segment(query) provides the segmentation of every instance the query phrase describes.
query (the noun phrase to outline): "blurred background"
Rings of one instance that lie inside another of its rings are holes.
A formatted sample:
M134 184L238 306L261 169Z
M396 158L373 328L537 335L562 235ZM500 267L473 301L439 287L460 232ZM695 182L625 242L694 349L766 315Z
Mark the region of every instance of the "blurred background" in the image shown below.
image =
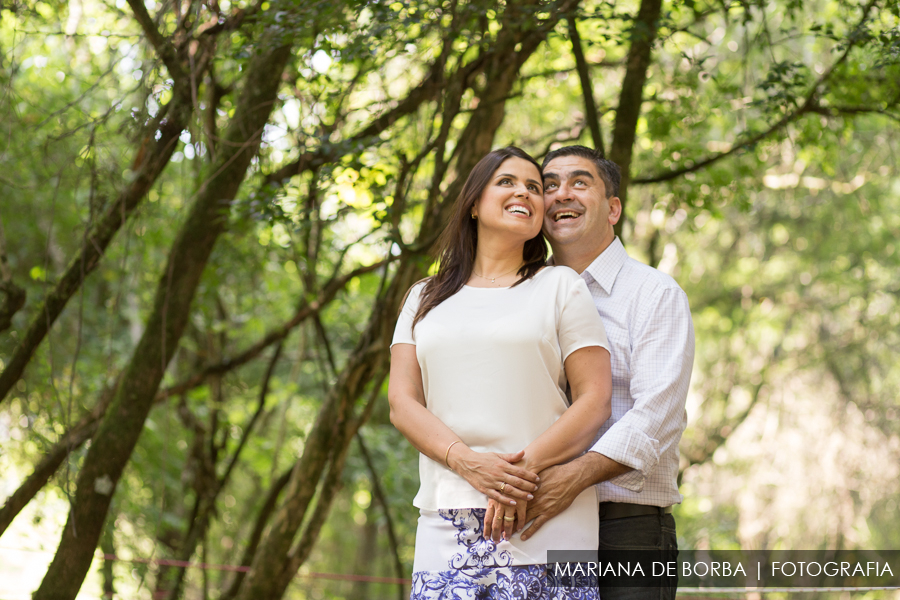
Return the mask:
M553 148L577 142L597 148L624 168L621 237L630 255L675 277L690 299L698 339L679 474L685 502L675 511L681 548L900 549L900 365L900 6L896 0L710 0L430 2L164 0L4 1L0 18L0 503L0 597L165 599L402 598L409 588L363 579L410 577L416 520L417 454L388 421L387 347L404 291L433 267L429 251L470 168L490 149L514 143L540 159ZM212 566L180 568L164 560Z

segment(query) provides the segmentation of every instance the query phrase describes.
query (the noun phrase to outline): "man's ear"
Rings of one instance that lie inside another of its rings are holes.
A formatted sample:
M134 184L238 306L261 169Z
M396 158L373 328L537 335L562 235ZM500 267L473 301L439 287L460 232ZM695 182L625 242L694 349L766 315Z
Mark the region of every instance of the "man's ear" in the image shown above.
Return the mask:
M608 199L610 208L609 219L610 224L615 225L619 220L621 216L622 210L622 205L620 199L616 196L614 196Z

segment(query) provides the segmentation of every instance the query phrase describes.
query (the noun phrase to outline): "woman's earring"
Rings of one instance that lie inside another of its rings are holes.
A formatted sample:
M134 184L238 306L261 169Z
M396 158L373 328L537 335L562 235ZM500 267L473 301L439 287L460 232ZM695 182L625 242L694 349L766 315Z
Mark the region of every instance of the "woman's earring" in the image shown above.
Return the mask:
M470 214L471 218L472 219L478 220L477 219L477 215L476 215L473 213Z

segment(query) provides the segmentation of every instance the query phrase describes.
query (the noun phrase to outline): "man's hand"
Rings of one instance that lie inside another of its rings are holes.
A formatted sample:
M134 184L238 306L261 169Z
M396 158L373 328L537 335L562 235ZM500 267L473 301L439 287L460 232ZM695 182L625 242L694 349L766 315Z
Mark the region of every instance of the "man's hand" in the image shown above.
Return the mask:
M525 522L532 521L521 535L521 540L526 540L539 530L546 522L569 507L577 496L585 489L580 480L581 470L576 460L569 463L550 467L540 472L541 482L539 489L535 493L535 498L528 503Z
M566 464L550 467L540 472L540 487L535 493L535 498L528 503L527 509L526 522L531 521L527 529L522 533L521 538L526 540L539 530L546 522L569 507L577 496L590 486L613 478L632 469L596 452L591 451Z

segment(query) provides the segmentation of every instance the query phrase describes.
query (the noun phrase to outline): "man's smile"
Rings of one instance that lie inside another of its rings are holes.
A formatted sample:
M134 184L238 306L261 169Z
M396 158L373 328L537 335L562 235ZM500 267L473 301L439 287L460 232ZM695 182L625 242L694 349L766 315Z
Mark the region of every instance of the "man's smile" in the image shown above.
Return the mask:
M548 216L552 221L557 223L562 222L571 222L580 218L585 212L582 206L567 203L566 205L558 205L555 209L550 211Z
M567 220L576 219L582 215L574 211L568 210L560 211L554 214L553 219L556 223L562 220Z

